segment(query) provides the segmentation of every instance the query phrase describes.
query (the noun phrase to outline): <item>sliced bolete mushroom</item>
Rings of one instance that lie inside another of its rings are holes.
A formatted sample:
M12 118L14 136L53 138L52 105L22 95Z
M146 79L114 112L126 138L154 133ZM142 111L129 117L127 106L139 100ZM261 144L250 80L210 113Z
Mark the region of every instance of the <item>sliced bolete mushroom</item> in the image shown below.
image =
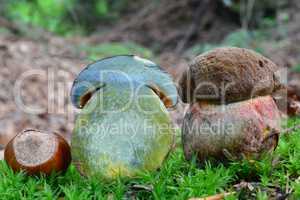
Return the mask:
M71 161L71 157L70 148L68 144L63 137L55 133L51 133L43 132L36 130L25 130L14 137L6 146L4 154L4 158L7 163L14 171L18 171L22 170L31 175L45 174L48 175L54 172L61 172L65 171L68 167Z
M119 55L121 56L108 57L90 64L84 69L79 74L74 81L71 92L71 99L73 104L78 108L82 108L91 97L93 93L111 82L122 81L124 80L128 82L138 82L142 84L145 84L152 88L165 104L166 107L172 107L176 105L178 96L176 87L175 86L170 75L163 70L157 65L151 61L132 55Z
M159 168L173 146L174 142L174 135L172 121L166 107L175 105L177 101L177 93L176 88L169 75L164 72L156 65L150 61L134 56L117 56L115 57L107 58L90 65L81 72L75 80L73 86L71 95L74 105L82 108L76 119L75 128L73 133L71 142L73 161L82 174L89 177L99 176L108 179L114 179L118 177L132 177L144 170L152 171Z
M180 93L183 102L190 103L202 100L206 100L213 101L217 103L227 103L250 99L259 96L269 95L281 85L279 81L278 74L274 73L279 69L272 61L261 55L251 50L233 47L225 47L223 48L217 48L206 53L200 55L195 58L184 73L179 81Z
M271 96L266 96L264 97L259 97L249 100L233 103L226 105L216 105L205 102L198 102L191 104L189 109L184 118L182 130L182 138L184 153L187 159L191 159L192 155L196 155L199 161L203 161L212 158L212 160L222 161L233 158L240 158L244 156L250 158L257 158L263 152L272 151L277 146L278 140L278 135L280 131L280 114L274 101Z

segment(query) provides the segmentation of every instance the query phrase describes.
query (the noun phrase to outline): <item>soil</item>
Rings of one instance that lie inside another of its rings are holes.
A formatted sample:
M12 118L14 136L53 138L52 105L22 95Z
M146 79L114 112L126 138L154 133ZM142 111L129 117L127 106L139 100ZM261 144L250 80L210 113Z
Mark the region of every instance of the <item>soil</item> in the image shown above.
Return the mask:
M0 142L3 146L16 134L24 129L31 128L39 129L49 131L56 131L68 138L73 128L74 112L69 100L69 89L75 76L86 63L77 53L74 53L74 49L70 43L60 38L54 37L49 38L45 41L35 41L31 39L22 38L11 35L12 36L0 36L0 81ZM36 108L33 110L26 110L26 107Z

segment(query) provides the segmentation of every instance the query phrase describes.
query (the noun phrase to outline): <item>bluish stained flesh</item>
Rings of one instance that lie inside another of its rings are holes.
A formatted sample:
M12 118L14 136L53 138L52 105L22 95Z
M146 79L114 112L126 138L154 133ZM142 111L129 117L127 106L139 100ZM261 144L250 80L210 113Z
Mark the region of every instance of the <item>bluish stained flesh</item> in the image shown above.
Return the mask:
M127 55L122 56L117 56L103 59L89 65L82 71L74 81L71 93L71 99L73 104L78 108L82 108L86 102L85 98L89 99L92 93L96 91L115 80L119 78L122 79L126 79L130 82L136 82L147 85L153 89L162 99L167 107L172 107L176 105L177 101L177 90L174 84L170 75L163 71L159 66L152 62L148 60L141 58L137 56Z
M90 100L86 103L81 112L77 117L75 129L71 141L73 161L83 175L90 176L100 176L109 179L113 179L119 176L127 176L131 177L144 170L154 170L160 167L163 161L169 152L174 142L174 137L171 119L164 105L158 96L146 85L135 81L129 82L117 76L111 76L108 84L104 87L94 92ZM85 79L97 81L97 77L85 73L79 75L78 81ZM132 70L136 80L142 72L138 73L134 70ZM107 67L109 63L118 68L120 59L116 64L108 62ZM98 65L94 69L92 64L89 70L98 70ZM164 88L174 92L172 87ZM129 58L124 57L120 57L121 60ZM124 68L129 67L133 65L125 65ZM168 80L166 76L162 77ZM152 74L151 70L148 74Z

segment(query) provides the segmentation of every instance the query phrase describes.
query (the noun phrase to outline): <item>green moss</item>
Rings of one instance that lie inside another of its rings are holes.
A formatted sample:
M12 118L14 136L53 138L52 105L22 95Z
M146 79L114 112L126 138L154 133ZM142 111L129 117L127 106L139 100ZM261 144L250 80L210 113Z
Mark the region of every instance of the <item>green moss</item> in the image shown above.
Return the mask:
M117 43L114 42L110 43L103 43L96 46L84 46L80 47L80 50L84 52L88 55L88 59L92 61L94 61L98 60L102 58L109 57L115 55L137 55L141 57L147 58L151 58L153 57L153 53L148 49L137 44L132 42L123 42Z
M256 182L259 186L253 188L252 192L246 191L240 191L225 199L249 199L258 197L261 198L269 197L275 187L285 192L287 188L293 192L288 199L300 199L300 183L298 178L300 174L299 168L300 164L300 129L293 132L285 135L282 135L278 147L272 156L267 155L262 159L258 161L244 161L229 163L227 166L222 164L214 166L208 163L204 164L203 168L199 168L194 160L191 162L186 162L183 155L182 149L179 147L172 152L169 157L164 163L159 170L153 171L145 171L140 173L134 178L119 178L109 182L105 182L98 177L83 178L72 164L65 174L54 174L49 177L28 177L23 173L13 173L4 161L0 161L0 199L9 199L13 200L24 199L70 199L74 200L79 199L125 199L129 194L134 195L136 199L167 199L184 200L193 197L204 197L225 192L236 191L234 185L243 181ZM300 118L294 118L288 120L287 126L290 127L300 123ZM133 185L148 187L150 190L140 189L134 189Z
M186 54L190 56L194 56L205 52L213 49L217 47L228 46L229 46L252 49L258 52L263 53L264 50L261 46L261 42L267 40L271 33L269 33L266 31L249 31L241 29L239 29L227 35L224 39L220 44L210 44L206 43L202 44L197 44L186 51Z
M6 8L5 12L8 17L14 21L20 23L29 24L35 27L40 27L59 34L64 34L69 33L76 28L69 22L64 19L74 4L75 0L65 0L61 1L53 0L35 0L33 1L21 0L19 1L12 1L6 4Z

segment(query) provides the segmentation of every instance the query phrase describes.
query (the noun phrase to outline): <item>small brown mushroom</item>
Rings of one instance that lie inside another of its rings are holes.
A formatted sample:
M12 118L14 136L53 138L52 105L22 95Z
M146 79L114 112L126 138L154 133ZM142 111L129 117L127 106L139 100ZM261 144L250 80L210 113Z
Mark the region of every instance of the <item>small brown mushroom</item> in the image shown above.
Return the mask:
M53 172L58 172L65 171L68 167L71 161L71 156L70 149L69 145L63 137L55 133L49 133L43 132L36 130L25 130L14 137L6 146L4 154L4 158L7 163L14 171L18 171L23 170L27 173L31 175L37 175L41 173L48 175Z
M183 102L189 103L201 100L207 100L214 101L218 103L227 103L250 99L254 97L268 95L281 86L278 76L275 72L279 69L272 61L261 55L251 50L233 47L225 47L223 48L218 48L198 56L191 62L189 67L184 73L179 81L180 93Z

